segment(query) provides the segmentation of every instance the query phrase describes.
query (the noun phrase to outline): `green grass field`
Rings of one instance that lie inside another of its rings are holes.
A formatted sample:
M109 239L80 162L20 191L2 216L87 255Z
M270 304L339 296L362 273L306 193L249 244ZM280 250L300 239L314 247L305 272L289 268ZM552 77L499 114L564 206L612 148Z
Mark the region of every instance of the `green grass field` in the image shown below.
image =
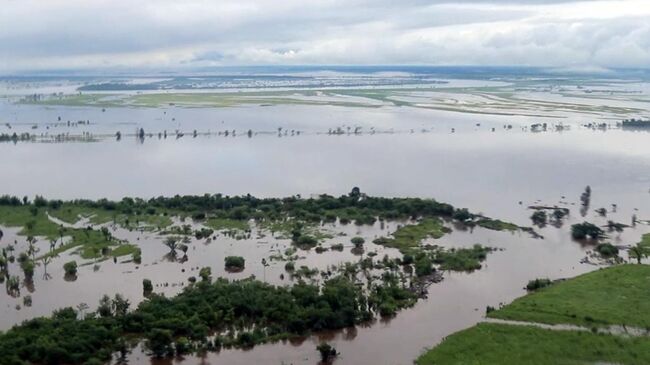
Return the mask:
M650 265L629 265L617 266L592 272L567 281L560 282L516 300L511 304L499 310L490 313L489 317L494 318L552 324L565 323L589 326L598 326L618 324L646 328L650 328Z
M498 323L480 323L475 326L447 337L440 345L420 356L415 363L419 365L450 364L476 365L543 364L650 364L650 336L637 337L597 333L588 331L547 329L526 325L514 325ZM511 304L487 315L492 318L552 324L571 324L585 326L592 329L599 326L622 325L650 328L650 266L626 264L599 270L557 283L516 300Z
M415 362L419 365L569 365L602 364L650 364L650 337L627 338L581 331L558 331L526 326L486 323L481 324L449 336L435 349L424 354Z

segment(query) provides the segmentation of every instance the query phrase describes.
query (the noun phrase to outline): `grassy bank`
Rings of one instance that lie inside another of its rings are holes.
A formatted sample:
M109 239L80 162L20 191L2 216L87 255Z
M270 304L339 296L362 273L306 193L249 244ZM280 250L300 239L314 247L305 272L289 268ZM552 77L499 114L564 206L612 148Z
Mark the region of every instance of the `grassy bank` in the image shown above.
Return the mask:
M650 364L650 338L628 338L578 331L558 331L538 328L534 327L488 323L481 324L447 337L440 346L422 355L417 361L417 365L434 365L438 364L453 365L478 365L487 364L509 365L564 364L568 365L589 364Z
M488 317L504 319L554 324L565 323L589 326L618 324L646 328L650 328L650 266L644 265L622 265L589 273L570 280L558 283L516 300L511 304L499 310L490 313Z
M473 327L449 336L440 345L420 356L417 360L418 365L449 364L650 364L650 336L630 337L575 330L554 330L524 325L512 325L497 323L481 323ZM622 325L646 328L650 328L650 266L628 264L603 269L561 282L556 283L516 300L511 304L487 314L492 318L552 324L572 324L591 328L602 326Z

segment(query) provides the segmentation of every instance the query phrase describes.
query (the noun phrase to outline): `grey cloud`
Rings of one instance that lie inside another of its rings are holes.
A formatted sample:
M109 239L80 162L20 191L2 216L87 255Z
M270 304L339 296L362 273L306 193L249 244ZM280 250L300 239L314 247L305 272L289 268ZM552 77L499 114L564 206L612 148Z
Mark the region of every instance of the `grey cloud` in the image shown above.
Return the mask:
M285 0L190 0L182 2L169 0L113 1L53 0L49 1L25 0L6 2L0 15L0 72L49 68L104 67L135 67L143 65L155 67L232 64L319 64L335 63L384 64L398 63L567 66L582 64L608 67L620 65L646 67L650 59L650 8L613 17L607 15L583 16L576 9L585 2L565 0L497 0L439 1L343 0L315 1ZM644 3L639 0L602 1L588 3L617 9Z

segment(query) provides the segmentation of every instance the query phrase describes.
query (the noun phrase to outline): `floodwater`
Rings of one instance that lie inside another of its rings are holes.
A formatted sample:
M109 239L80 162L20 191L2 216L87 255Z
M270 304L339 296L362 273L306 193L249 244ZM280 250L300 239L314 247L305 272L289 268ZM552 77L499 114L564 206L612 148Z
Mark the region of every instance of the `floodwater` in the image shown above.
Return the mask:
M557 205L571 208L571 215L561 228L550 226L538 230L545 239L534 239L523 233L496 232L478 228L471 231L458 230L434 242L450 248L478 243L504 249L490 254L481 270L471 273L445 273L444 282L430 286L428 298L390 320L335 333L322 334L341 354L335 364L409 364L424 350L454 332L481 321L487 305L496 306L523 295L526 282L537 277L568 278L599 267L580 263L592 247L570 240L569 225L586 220L604 225L608 219L629 224L633 215L650 220L650 133L613 129L602 132L579 127L596 118L578 114L563 120L509 116L477 115L399 107L351 108L328 106L253 106L218 109L160 109L56 107L16 105L0 100L0 134L9 132L96 134L134 133L139 127L154 135L141 141L134 137L106 138L90 143L0 143L0 193L66 199L135 196L146 198L161 195L218 193L255 195L261 197L347 193L355 185L370 195L430 197L522 225L531 225L529 204ZM142 278L152 279L156 291L174 295L203 266L211 266L213 277L242 278L251 275L275 284L290 285L283 261L271 261L266 269L260 261L290 246L288 241L259 236L254 228L251 239L237 240L221 235L210 243L193 240L185 262L171 262L163 258L168 251L155 234L117 229L114 235L142 246L143 264L103 262L81 266L76 282L64 281L62 263L70 260L68 254L56 259L46 268L51 278L44 280L44 267L37 267L34 284L21 288L21 295L31 294L33 307L22 307L22 299L0 293L0 328L4 329L27 318L48 314L54 309L86 302L92 309L103 294L123 293L134 305L142 299ZM251 364L256 363L317 364L319 335L299 341L262 345L247 351L235 350L184 359L183 364ZM322 268L358 259L347 245L343 252L299 252L299 265ZM351 236L366 236L368 242L395 229L395 223L383 229L377 224L371 227L341 226L324 228L347 233L324 243L348 243ZM641 225L611 235L612 244L623 245L635 244L649 227ZM233 253L246 258L246 269L240 274L225 273L222 258ZM531 133L524 127L536 122L561 123L572 127L562 132ZM579 196L588 184L592 189L591 208L584 219L579 213ZM19 252L26 248L25 238L4 227L3 247L17 239ZM397 256L397 251L366 243L366 251ZM148 364L150 359L135 350L130 359L130 364ZM215 133L236 130L236 134L191 137L192 130ZM614 203L617 211L600 218L593 210L604 207L611 211ZM66 121L90 120L91 124L68 127ZM342 127L344 135L328 135L328 130ZM156 136L165 129L171 135L166 139ZM176 128L186 133L182 139L174 136ZM39 242L40 250L47 250L47 242Z

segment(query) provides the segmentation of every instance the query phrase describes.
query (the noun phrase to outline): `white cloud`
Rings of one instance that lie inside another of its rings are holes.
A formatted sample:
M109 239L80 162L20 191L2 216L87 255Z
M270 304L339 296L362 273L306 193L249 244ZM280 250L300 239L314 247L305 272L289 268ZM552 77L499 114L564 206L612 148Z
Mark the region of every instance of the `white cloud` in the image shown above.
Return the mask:
M209 65L270 64L449 64L472 65L529 65L567 67L647 67L650 63L650 4L647 0L561 1L493 0L489 1L357 0L218 0L144 0L135 2L123 0L13 0L4 2L0 11L0 72L15 72L46 69L132 67L189 67Z

